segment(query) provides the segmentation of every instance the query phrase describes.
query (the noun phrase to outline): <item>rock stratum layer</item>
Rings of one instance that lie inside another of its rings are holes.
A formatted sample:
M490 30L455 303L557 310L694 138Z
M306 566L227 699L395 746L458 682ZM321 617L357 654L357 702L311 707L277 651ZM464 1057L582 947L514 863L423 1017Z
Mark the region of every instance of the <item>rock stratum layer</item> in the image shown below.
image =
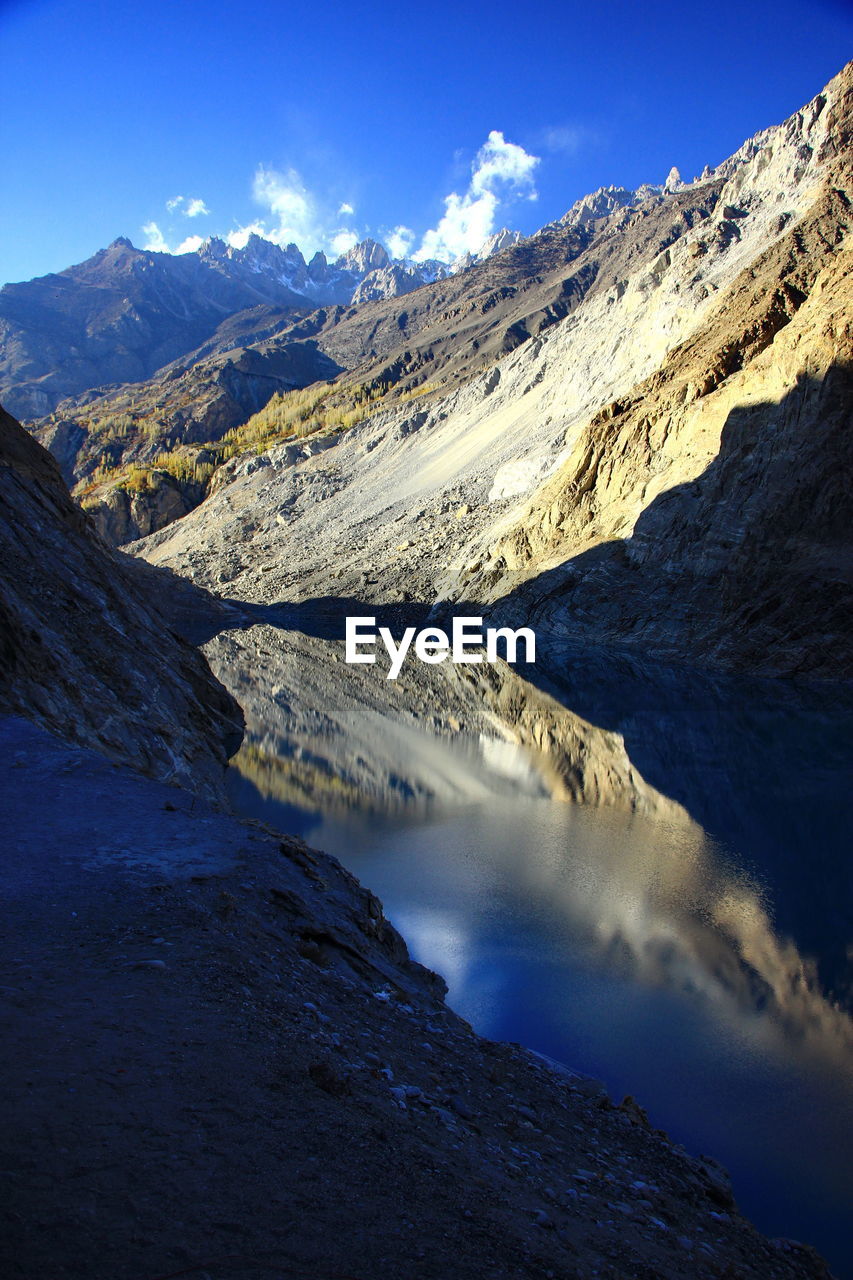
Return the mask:
M226 754L239 744L243 721L237 705L214 679L201 655L170 630L164 617L150 601L165 591L161 576L115 552L102 543L68 493L53 459L8 415L0 409L0 655L0 708L19 712L70 741L97 747L112 758L215 798L221 795Z

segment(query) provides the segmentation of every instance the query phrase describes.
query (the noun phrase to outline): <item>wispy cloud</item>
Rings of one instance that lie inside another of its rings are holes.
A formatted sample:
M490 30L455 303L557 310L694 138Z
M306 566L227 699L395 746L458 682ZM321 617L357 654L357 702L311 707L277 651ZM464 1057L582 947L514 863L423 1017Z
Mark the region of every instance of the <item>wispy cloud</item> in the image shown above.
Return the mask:
M515 143L507 142L502 132L493 129L475 159L468 188L462 195L452 191L445 199L445 211L437 226L427 231L418 250L413 256L416 262L434 258L448 263L466 252L476 252L487 238L496 230L499 211L513 200L523 197L534 201L537 197L533 176L540 159Z
M166 201L166 208L169 213L179 213L186 217L193 218L204 215L209 215L209 211L203 199L195 197L190 198L179 195Z
M143 249L150 251L177 254L181 254L197 250L204 243L204 238L198 234L187 237L174 247L170 246L160 226L154 220L143 225L142 230L144 238Z
M444 212L437 225L424 233L416 252L412 253L417 241L416 231L404 224L393 225L390 230L371 232L383 240L393 258L438 259L448 263L467 252L476 252L505 218L513 201L538 198L534 178L540 159L506 138L502 132L493 129L471 165L468 186L463 192L453 191L444 198ZM309 188L296 168L280 169L261 164L254 173L250 190L260 215L221 234L231 247L243 248L253 233L283 247L294 242L308 259L319 249L334 260L349 251L370 229L356 225L354 204L333 196L322 198ZM184 253L193 251L203 243L202 236L183 236L176 228L174 218L196 218L210 213L202 198L177 195L165 202L171 218L162 226L154 220L143 225L144 248L157 252ZM569 146L569 138L552 130L551 145Z
M267 208L277 223L270 231L269 238L282 245L292 241L311 249L316 238L318 218L316 202L305 186L296 170L292 168L283 173L260 166L254 176L252 192L255 202Z
M171 252L171 251L159 226L155 221L150 221L142 226L141 230L145 239L142 247L146 250L158 252Z
M390 232L385 234L383 238L388 250L393 258L407 258L416 238L415 233L412 229L403 225L398 225Z
M540 145L545 151L567 155L574 155L589 139L589 131L585 128L569 124L549 126L542 131Z
M333 257L339 257L358 244L359 240L358 235L354 231L346 229L341 229L334 234L330 242L330 247Z
M205 237L196 234L186 237L172 252L179 254L196 251L204 243Z
M307 188L298 171L292 168L282 171L261 165L255 172L252 188L253 200L267 210L267 216L233 230L226 237L228 244L243 248L251 234L257 234L283 247L291 243L296 243L308 258L319 249L335 259L358 243L359 237L353 228L343 223L354 214L354 207L347 201L334 206L326 204Z

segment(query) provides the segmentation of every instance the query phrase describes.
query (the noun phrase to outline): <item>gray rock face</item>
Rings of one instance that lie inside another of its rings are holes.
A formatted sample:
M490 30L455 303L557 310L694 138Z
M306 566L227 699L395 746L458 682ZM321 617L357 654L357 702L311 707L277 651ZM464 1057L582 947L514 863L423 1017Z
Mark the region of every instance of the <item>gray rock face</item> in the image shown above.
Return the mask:
M168 594L168 578L138 572L140 566L114 555L96 535L81 511L72 502L52 458L6 412L0 412L0 707L23 715L71 741L93 746L115 759L161 779L173 780L215 799L221 795L227 749L236 750L243 728L238 706L215 680L198 652L175 636L152 600Z
M174 477L165 474L158 477L157 486L143 493L131 492L118 487L109 489L95 502L87 503L86 512L100 535L113 546L120 546L153 533L187 514L204 496L203 485L181 485Z
M372 239L366 239L348 251L338 259L335 265L340 269L363 275L388 267L392 261L384 248Z
M524 238L520 232L503 228L487 238L477 252L466 252L455 260L450 269L451 273L458 273L485 261L505 249L510 248L522 242Z
M351 300L354 305L377 300L400 297L414 290L425 282L420 272L395 263L384 267L373 270L367 274L356 288Z
M652 194L660 194L661 188L644 187L637 191L612 185L600 189L577 200L559 221L561 225L569 227L582 226L595 220L608 217L620 208L633 207Z
M138 381L207 340L227 316L264 303L291 308L305 306L305 300L284 284L277 284L263 276L229 271L226 262L189 254L174 257L135 249L127 240L118 240L79 266L26 283L6 285L0 292L0 395L16 414L29 419L49 413L64 396L108 383Z
M133 384L102 395L85 394L77 400L63 400L58 411L32 433L56 456L67 484L92 517L101 535L116 546L147 535L186 514L203 499L215 448L193 449L196 445L217 445L230 430L243 424L279 391L289 391L337 375L340 366L319 351L315 342L308 340L297 343L260 342L248 349L243 348L171 366L160 379L144 384ZM181 466L170 473L165 462L177 445L184 449ZM134 467L137 471L137 482L131 482Z

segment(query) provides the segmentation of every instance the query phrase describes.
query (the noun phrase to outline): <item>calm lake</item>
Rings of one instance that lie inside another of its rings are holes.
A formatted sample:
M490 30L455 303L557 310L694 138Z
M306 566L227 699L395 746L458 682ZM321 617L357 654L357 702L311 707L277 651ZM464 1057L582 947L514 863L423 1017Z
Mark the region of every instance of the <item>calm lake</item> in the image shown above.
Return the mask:
M853 859L853 696L838 691L704 677L562 650L534 668L425 666L410 661L393 684L381 668L347 666L340 641L260 624L219 635L204 648L212 667L246 710L247 738L231 769L231 793L238 810L298 834L336 856L380 897L416 959L445 975L452 1007L490 1038L520 1042L603 1080L614 1099L633 1093L655 1124L691 1150L712 1155L729 1169L739 1205L765 1233L803 1239L821 1249L839 1276L853 1276L850 1224L853 1207L853 983Z

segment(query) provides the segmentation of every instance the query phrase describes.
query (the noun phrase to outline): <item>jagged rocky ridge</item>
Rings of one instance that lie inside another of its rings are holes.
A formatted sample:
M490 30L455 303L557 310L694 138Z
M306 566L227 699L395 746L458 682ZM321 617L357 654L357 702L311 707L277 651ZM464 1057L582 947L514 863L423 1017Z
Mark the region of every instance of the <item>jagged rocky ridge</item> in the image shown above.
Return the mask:
M215 680L201 654L173 632L152 601L164 592L163 577L115 552L98 538L84 515L71 500L53 459L8 415L0 409L0 642L0 709L22 714L72 742L94 746L111 757L156 777L176 782L211 798L222 798L226 757L238 747L243 719L237 705ZM202 610L204 595L197 592L197 607Z
M0 399L22 419L39 418L54 410L61 400L113 384L146 380L176 359L189 357L201 346L227 351L255 329L258 337L322 305L340 309L370 299L395 297L480 262L521 238L506 229L489 238L477 253L449 265L436 261L392 260L382 246L368 238L330 264L320 251L307 263L295 243L284 248L253 233L241 248L213 237L197 250L180 255L138 249L124 236L83 263L31 281L4 285L0 292Z
M406 300L406 346L401 348L399 303L372 303L311 334L344 367L371 342L357 377L386 376L411 387L428 375L438 386L421 401L387 406L352 431L315 438L311 457L277 449L236 469L234 481L182 521L150 537L137 551L228 594L259 601L317 596L471 604L594 641L632 645L663 657L777 673L848 677L853 672L850 633L843 619L850 603L850 351L851 66L789 121L756 137L708 178L568 229L548 229L459 278L424 287Z
M34 430L68 467L77 493L95 513L102 532L118 543L155 531L198 503L207 491L192 483L177 485L165 475L157 478L158 493L137 492L128 500L125 476L115 476L116 466L150 460L176 440L186 444L200 437L187 429L182 406L201 394L195 389L210 359L233 363L250 357L268 360L271 348L292 353L301 345L310 349L310 360L330 360L334 370L350 369L340 380L380 390L384 402L463 385L506 353L565 318L589 296L619 280L631 255L673 233L672 217L686 224L711 215L717 190L704 188L671 202L661 187L580 201L561 223L552 224L524 243L503 231L484 246L484 261L408 296L405 311L393 300L346 308L322 308L306 317L275 324L267 309L258 308L219 328L213 340L160 372L151 382L66 400ZM588 215L588 203L603 217L614 209L640 209L628 239L601 234L602 225ZM163 384L186 369L188 385L168 389ZM110 470L92 486L93 469L102 462Z

